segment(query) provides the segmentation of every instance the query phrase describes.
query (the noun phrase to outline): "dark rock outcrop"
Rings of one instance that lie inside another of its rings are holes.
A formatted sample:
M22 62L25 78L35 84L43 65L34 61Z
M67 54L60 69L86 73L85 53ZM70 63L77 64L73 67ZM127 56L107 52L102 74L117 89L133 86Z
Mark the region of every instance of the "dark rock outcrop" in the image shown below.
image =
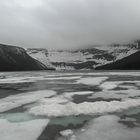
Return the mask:
M117 61L112 63L97 67L96 70L140 70L140 51L137 52L131 55Z
M48 70L48 68L43 64L29 56L23 48L14 46L0 44L0 71L20 71L41 70Z

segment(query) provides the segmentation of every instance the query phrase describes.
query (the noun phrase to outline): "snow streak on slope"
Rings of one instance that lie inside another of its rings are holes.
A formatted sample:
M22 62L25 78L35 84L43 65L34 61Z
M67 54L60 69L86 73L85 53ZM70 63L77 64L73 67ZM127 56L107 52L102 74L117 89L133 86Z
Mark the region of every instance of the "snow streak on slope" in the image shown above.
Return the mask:
M45 49L40 49L42 50L38 49L37 50L35 49L28 49L30 50L26 52L33 58L39 61L44 64L49 68L53 68L54 66L51 64L49 59L47 55L48 53L49 52Z

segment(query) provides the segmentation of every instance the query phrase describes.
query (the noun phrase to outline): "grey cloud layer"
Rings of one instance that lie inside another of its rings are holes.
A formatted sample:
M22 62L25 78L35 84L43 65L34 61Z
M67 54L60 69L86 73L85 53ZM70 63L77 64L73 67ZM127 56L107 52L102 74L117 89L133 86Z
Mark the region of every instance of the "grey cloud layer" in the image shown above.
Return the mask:
M23 46L24 47L44 47L54 49L62 48L66 49L95 44L118 42L127 41L135 39L140 38L140 1L138 0L0 0L0 42L3 43Z

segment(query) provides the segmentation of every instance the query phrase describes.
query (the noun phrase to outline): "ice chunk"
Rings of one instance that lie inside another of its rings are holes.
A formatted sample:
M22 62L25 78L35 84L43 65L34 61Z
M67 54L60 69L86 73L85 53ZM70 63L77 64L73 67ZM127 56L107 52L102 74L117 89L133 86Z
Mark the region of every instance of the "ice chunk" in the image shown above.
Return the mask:
M73 97L71 96L78 95L86 95L93 94L93 91L81 91L79 92L67 92L63 94L65 98L71 99Z
M140 91L138 90L130 89L128 90L118 90L114 91L114 90L99 92L96 93L92 96L88 98L97 98L110 99L110 98L123 99L134 97L140 96Z
M73 131L69 129L67 130L61 131L60 134L65 137L72 136L73 135Z
M90 85L96 86L103 82L104 81L108 79L108 77L90 77L86 78L82 78L79 80L77 80L77 83L81 84Z
M56 95L56 92L55 91L47 90L39 90L41 91L36 91L24 93L16 95L9 96L0 100L0 112L2 112L18 107L22 105L34 102L38 100L46 97L50 97Z
M109 90L119 87L131 89L134 88L132 89L137 89L137 88L133 86L134 87L127 85L128 86L124 85L121 84L127 83L131 83L136 84L140 83L140 81L109 81L102 83L99 87L103 89L104 90Z
M15 83L13 84L20 83L30 83L40 80L45 80L46 78L42 76L35 76L37 77L31 76L32 77L28 76L19 77L21 76L17 77L16 76L14 77L7 77L3 79L0 79L0 84L11 84Z
M74 102L69 102L65 104L60 104L54 101L50 102L47 102L47 101L42 104L41 103L35 106L30 109L29 108L29 113L33 114L34 115L38 115L51 117L55 117L66 116L75 115L75 116L83 114L85 115L100 114L112 112L121 111L127 109L131 107L135 107L140 105L140 99L126 99L128 100L120 101L115 101L107 102L103 101L95 102L85 102L78 104L72 103ZM49 98L48 100L50 100Z
M105 82L100 85L100 89L101 88L104 90L108 90L116 88L116 87L120 84L116 82L112 82L108 81L109 82Z
M81 133L81 132L76 134L76 136L75 140L93 140L94 137L94 140L139 140L140 136L140 128L135 128L131 129L126 127L123 125L119 123L118 124L119 118L113 115L109 115L111 116L103 116L96 119L90 122L88 127L87 128L85 132Z
M37 140L37 139L40 135L44 129L47 125L49 121L48 119L44 120L46 119L39 119L30 121L15 123L11 123L4 119L0 119L0 139L3 140Z
M81 78L81 76L66 76L68 77L64 76L62 77L55 77L47 78L47 80L75 80Z

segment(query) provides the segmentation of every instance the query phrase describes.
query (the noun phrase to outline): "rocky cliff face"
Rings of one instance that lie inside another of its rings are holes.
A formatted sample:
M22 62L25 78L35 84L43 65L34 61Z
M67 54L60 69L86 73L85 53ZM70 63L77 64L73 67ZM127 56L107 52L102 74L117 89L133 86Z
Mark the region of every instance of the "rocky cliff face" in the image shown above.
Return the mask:
M48 53L47 49L36 49L32 48L34 49L28 49L27 51L28 55L40 62L46 66L48 67L46 68L53 69L51 70L55 69L55 66L52 65L48 57Z
M131 43L133 44L123 44L125 45L116 44L105 46L96 46L90 47L87 49L82 49L70 51L68 50L55 50L51 51L44 49L28 49L27 52L30 56L41 62L48 67L52 67L60 70L64 69L68 70L72 70L90 69L94 69L99 66L114 62L130 55L138 51L139 49L135 43Z
M44 70L48 69L45 65L29 56L24 49L19 47L7 45L0 44L0 71L17 71L38 70Z
M137 52L126 57L122 59L116 61L112 63L107 64L102 66L97 67L96 69L99 70L140 70L140 51Z

